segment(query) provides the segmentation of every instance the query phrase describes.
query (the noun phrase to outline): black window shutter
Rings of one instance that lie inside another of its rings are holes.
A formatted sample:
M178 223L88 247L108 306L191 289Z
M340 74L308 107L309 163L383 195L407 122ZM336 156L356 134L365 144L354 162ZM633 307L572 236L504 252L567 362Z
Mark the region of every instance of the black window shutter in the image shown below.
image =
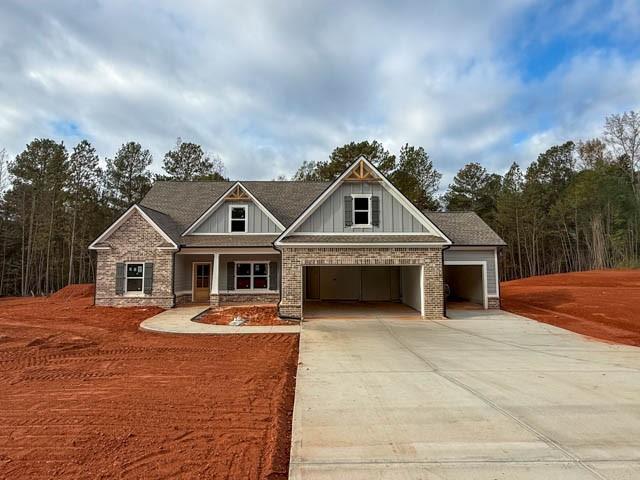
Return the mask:
M227 262L227 269L226 273L227 285L227 290L234 290L235 288L235 263L233 262Z
M124 295L124 287L125 267L125 263L116 263L115 285L115 289L116 295Z
M270 262L269 265L269 290L278 290L278 284L277 280L278 276L278 266L277 262Z
M144 263L144 294L151 295L153 291L153 263Z
M373 226L379 226L380 224L380 204L379 197L377 196L372 196L371 200L372 204L372 208L371 209L372 215L371 222Z
M345 196L344 199L344 223L345 227L349 227L352 226L352 207L353 209L352 201L352 197L350 196Z

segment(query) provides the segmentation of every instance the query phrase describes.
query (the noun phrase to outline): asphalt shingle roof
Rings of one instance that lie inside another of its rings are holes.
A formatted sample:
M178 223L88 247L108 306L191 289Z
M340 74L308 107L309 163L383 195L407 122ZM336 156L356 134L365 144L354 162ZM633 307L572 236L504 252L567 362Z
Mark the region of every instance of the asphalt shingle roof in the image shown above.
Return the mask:
M269 246L278 235L251 235L181 236L183 232L237 182L193 182L157 181L141 202L140 206L150 218L178 244L186 246ZM330 183L325 182L271 181L242 181L241 183L287 228L317 198L327 189ZM428 212L422 212L457 245L476 246L501 246L506 244L482 219L472 212ZM373 235L361 236L301 236L285 240L289 242L298 241L333 242L351 243L356 242L413 242L440 241L437 237L409 235L389 236L377 236Z
M451 240L454 245L465 246L503 246L507 244L475 213L467 211L459 212L440 212L424 211L423 213Z

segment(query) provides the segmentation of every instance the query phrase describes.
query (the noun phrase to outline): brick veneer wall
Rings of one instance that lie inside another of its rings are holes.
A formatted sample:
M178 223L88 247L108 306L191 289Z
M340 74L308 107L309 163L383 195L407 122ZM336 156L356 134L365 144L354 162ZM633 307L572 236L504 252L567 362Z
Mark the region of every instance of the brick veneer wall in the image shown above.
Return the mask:
M276 304L280 299L279 293L241 294L236 293L232 294L219 293L218 296L219 305L246 304L256 305L263 304Z
M500 298L498 297L488 297L488 309L500 309Z
M281 290L282 294L279 309L281 317L302 318L303 290L303 267L314 265L373 265L424 266L423 272L424 296L424 318L431 319L443 319L444 305L442 259L442 251L440 247L434 248L399 248L371 247L367 248L291 247L282 247L282 279Z
M95 304L103 306L147 306L152 305L167 308L173 306L174 302L173 289L173 251L157 248L170 246L160 235L138 212L134 211L132 215L104 242L112 246L110 250L97 250L97 267ZM117 262L150 262L154 263L153 274L153 287L151 295L132 296L116 295L115 283L116 275L116 266Z

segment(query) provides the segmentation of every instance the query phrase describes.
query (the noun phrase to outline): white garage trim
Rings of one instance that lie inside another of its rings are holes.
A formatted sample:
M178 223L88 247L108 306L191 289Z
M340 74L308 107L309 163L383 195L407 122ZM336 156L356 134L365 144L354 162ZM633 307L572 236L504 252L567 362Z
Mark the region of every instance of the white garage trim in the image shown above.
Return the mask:
M425 304L424 283L424 266L423 264L420 268L420 284L421 306L421 317L423 317L424 319L425 313Z
M488 309L488 297L487 274L487 266L486 261L445 261L443 265L456 265L460 266L471 265L478 265L482 266L483 297L483 305L484 309Z

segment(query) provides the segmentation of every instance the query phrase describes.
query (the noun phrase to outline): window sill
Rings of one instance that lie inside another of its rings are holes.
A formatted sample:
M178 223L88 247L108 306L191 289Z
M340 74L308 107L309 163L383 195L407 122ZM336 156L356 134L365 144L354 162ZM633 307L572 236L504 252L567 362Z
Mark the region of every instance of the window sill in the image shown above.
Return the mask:
M352 224L351 227L353 229L357 228L361 228L372 229L373 227L373 225L371 224L356 225Z
M143 292L125 292L123 295L123 296L128 297L134 297L132 298L139 297L144 297L147 295Z

